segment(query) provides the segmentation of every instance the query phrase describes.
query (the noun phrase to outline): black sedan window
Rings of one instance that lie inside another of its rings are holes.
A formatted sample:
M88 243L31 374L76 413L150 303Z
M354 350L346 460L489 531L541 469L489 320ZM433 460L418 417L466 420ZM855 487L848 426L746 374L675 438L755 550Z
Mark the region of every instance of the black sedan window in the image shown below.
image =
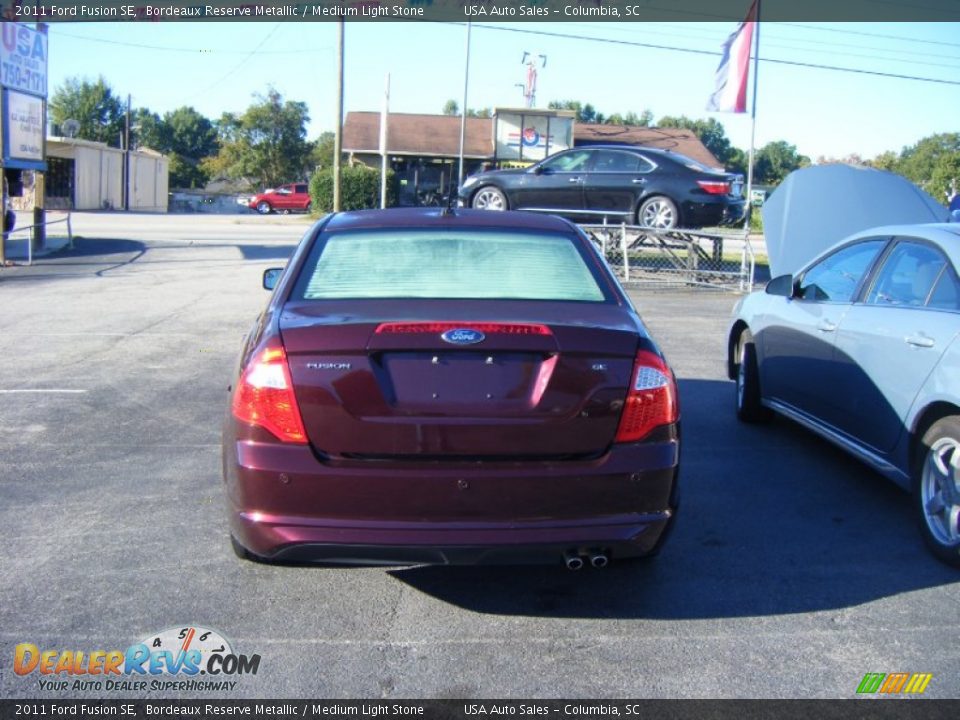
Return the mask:
M648 171L652 168L638 155L622 151L608 150L599 150L595 154L592 172L629 172Z
M548 172L577 172L586 170L592 151L587 150L583 150L559 154L541 164L541 169Z
M852 302L864 276L868 271L877 255L886 243L886 239L877 239L857 243L838 250L811 267L804 275L801 281L800 296L806 300L830 302Z

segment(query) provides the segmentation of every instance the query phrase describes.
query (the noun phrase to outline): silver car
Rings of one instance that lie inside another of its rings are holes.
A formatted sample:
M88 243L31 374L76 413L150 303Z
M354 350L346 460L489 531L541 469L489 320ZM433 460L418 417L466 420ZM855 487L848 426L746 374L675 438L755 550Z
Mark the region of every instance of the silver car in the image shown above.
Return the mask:
M960 567L960 278L960 224L886 226L859 232L827 250L795 272L774 277L763 291L746 296L736 305L728 339L728 374L736 383L736 415L745 422L760 422L775 412L792 419L843 448L913 494L915 508L926 543L940 560Z

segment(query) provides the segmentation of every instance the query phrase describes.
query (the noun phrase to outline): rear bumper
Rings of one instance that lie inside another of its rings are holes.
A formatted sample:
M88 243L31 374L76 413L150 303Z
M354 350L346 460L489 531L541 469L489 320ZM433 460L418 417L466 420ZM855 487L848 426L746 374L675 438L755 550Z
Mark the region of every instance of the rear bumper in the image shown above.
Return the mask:
M703 202L686 202L681 209L682 219L684 226L693 228L700 227L707 227L733 224L742 220L745 214L745 203L742 199L737 200L721 197Z
M240 544L257 556L276 560L336 562L358 564L451 564L561 562L564 553L587 554L600 551L614 559L650 554L657 549L671 523L676 507L679 446L675 438L659 442L617 446L599 460L545 463L423 463L320 463L308 447L239 441L224 444L224 479L227 487L231 532Z

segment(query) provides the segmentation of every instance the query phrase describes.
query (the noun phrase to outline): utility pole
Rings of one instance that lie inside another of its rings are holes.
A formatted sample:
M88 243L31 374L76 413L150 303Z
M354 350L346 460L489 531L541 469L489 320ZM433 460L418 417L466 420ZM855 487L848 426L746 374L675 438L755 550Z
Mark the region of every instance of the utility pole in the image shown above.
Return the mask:
M338 23L337 48L337 83L336 118L334 144L333 175L333 212L339 212L341 208L341 167L343 112L344 82L344 21L340 19Z
M129 211L130 199L129 195L130 181L130 126L131 104L131 95L128 94L126 106L124 140L124 159L123 178L124 182L123 193L123 203L125 211Z
M468 103L468 88L470 57L471 29L471 22L467 21L466 33L465 65L464 78L463 103L461 110L460 144L459 151L458 188L463 184L464 176L464 153L467 109Z

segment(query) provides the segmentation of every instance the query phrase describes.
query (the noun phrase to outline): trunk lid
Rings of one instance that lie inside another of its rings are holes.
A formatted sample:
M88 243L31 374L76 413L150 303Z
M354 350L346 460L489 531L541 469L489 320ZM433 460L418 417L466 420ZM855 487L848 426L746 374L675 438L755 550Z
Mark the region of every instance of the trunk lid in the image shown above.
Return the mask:
M279 320L293 383L309 440L316 451L327 456L366 459L456 460L581 458L601 454L613 441L639 346L652 347L644 329L628 309L606 304L541 302L471 302L405 301L401 323L391 300L289 303Z

